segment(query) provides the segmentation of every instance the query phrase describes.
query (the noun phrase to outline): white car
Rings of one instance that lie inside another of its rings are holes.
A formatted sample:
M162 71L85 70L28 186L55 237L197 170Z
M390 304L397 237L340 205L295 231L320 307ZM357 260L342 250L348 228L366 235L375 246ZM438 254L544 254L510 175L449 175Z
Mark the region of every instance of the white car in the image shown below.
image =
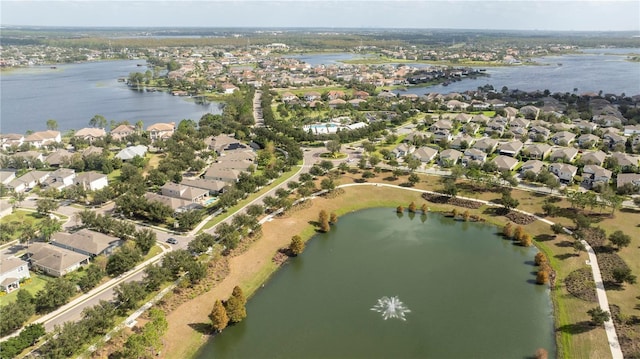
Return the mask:
M178 244L178 240L174 238L168 238L166 241L167 243L172 244Z

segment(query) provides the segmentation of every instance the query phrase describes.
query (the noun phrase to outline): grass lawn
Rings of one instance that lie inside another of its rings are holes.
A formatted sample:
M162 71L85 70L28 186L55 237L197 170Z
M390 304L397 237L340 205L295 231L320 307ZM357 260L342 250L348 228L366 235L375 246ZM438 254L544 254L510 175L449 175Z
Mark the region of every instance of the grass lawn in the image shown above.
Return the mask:
M20 285L20 289L26 290L30 293L35 296L37 292L43 289L47 282L53 278L31 272L31 276L30 279ZM13 302L17 299L17 295L18 291L16 290L8 294L0 296L0 306L3 306Z

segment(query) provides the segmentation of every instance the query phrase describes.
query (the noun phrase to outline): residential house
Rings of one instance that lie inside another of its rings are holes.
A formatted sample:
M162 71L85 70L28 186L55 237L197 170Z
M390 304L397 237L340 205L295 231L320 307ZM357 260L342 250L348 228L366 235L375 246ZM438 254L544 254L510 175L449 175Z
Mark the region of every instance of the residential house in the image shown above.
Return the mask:
M395 156L396 158L400 158L410 154L415 151L415 146L414 146L410 144L402 143L397 146L391 151Z
M577 142L580 147L583 148L590 148L595 146L600 140L601 139L597 136L592 134L583 134L577 138Z
M82 157L86 159L87 157L92 156L102 156L104 148L97 147L90 145L81 151L81 153Z
M13 147L14 151L23 144L24 140L24 136L20 134L11 133L7 134L1 134L0 132L0 148L4 150L7 150Z
M557 176L562 182L567 183L571 183L574 177L577 173L578 167L569 164L559 163L552 163L549 167L549 171Z
M26 167L31 168L36 167L38 162L44 162L44 158L43 154L37 151L27 151L23 152L17 152L10 156L9 167L17 167L22 168ZM22 166L18 166L18 162L22 164Z
M512 157L503 155L499 155L494 158L492 162L497 165L498 171L511 171L516 167L519 162L518 160Z
M48 179L52 172L46 171L42 171L34 170L27 173L20 177L16 178L7 184L7 188L14 191L19 193L27 191L33 189L34 187L43 183Z
M545 163L539 160L530 160L524 163L520 169L520 172L523 173L530 171L536 174L536 175L540 173L545 167Z
M463 153L457 150L453 149L447 149L443 151L440 154L439 162L441 166L446 167L450 167L458 163L458 162L463 155Z
M28 259L33 270L40 271L55 277L60 277L76 270L82 266L88 264L90 257L87 255L71 251L51 244L38 242L29 246L28 251Z
M453 136L449 131L445 130L438 130L434 132L433 133L433 139L436 141L443 141L441 140L447 141L451 141L453 137Z
M235 85L228 83L223 83L221 86L222 90L224 94L231 94L239 90Z
M458 136L451 141L450 146L452 148L460 150L461 149L466 149L472 146L475 142L475 138L466 134Z
M499 99L491 99L487 102L494 108L503 108L505 107L507 103Z
M467 165L471 162L476 162L483 163L485 162L487 157L487 153L481 150L474 148L470 148L465 150L463 160L462 158L462 163L466 165Z
M458 100L450 100L445 103L446 107L450 110L463 110L467 109L470 105L468 103L462 102Z
M414 152L410 155L419 160L423 163L428 163L434 160L438 153L438 150L435 149L427 146L422 146L424 147L420 147L414 151Z
M500 136L502 136L504 133L506 129L506 123L492 119L487 124L485 130L486 133L492 134L496 134Z
M0 169L0 182L4 185L6 185L16 178L15 173L15 171L6 169L2 169L1 171Z
M523 156L530 158L528 159L533 159L544 160L551 152L552 148L550 145L543 143L536 143L532 144L527 144L523 150Z
M50 166L54 167L58 167L63 166L69 163L70 159L73 157L73 153L65 149L58 149L47 156L44 161Z
M629 183L633 185L634 187L638 189L637 193L639 193L640 191L640 174L632 173L621 173L617 175L617 188L623 187L625 184Z
M520 141L519 140L515 140L510 142L504 143L500 145L498 150L500 155L505 155L513 157L517 156L523 148L524 144Z
M97 172L93 171L83 172L76 175L75 180L75 184L80 187L86 190L93 191L99 190L103 188L108 186L108 176L102 173Z
M496 149L498 142L497 140L491 138L485 137L478 140L473 144L472 148L478 149L486 153L486 154L490 154Z
M342 91L336 90L332 90L327 93L327 97L329 100L344 99L345 95L346 94Z
M48 179L42 184L43 186L56 189L61 190L67 187L75 184L75 179L76 175L73 169L64 168L60 168L52 172Z
M318 92L312 91L304 94L304 99L308 102L309 102L322 99L321 98L321 94Z
M183 179L181 183L183 185L197 188L209 191L209 195L217 195L221 193L228 187L229 187L229 183L227 182L216 180L210 180L199 178L190 180L188 179Z
M169 207L176 213L181 213L196 209L200 209L204 207L201 204L192 202L188 200L163 195L149 192L146 192L144 196L148 202L158 202L163 204Z
M530 121L526 119L522 118L516 118L512 120L509 123L510 128L528 128L530 124Z
M627 140L627 137L612 132L608 132L603 135L603 142L611 148L615 148L617 146L622 146L623 149L625 145Z
M102 138L106 136L106 132L105 129L101 128L84 128L75 132L73 136L74 138L78 138L89 141L89 143L91 143L97 139L98 139Z
M285 92L280 96L282 97L282 101L286 103L298 100L298 97L294 94L290 92Z
M574 120L574 125L582 131L588 131L590 132L595 130L599 126L595 123L582 120Z
M333 109L337 108L338 107L346 105L347 102L345 100L341 99L337 98L339 99L330 100L328 103L329 107Z
M175 121L170 123L156 123L148 127L147 126L147 131L151 140L153 141L170 138L173 134L175 130Z
M122 124L113 129L110 133L113 139L117 141L121 140L127 137L136 133L136 127L132 125L130 125Z
M581 157L580 161L585 164L592 164L600 166L602 166L605 160L606 156L605 152L600 151L597 151L593 152L584 152Z
M454 121L456 121L460 123L465 124L469 123L471 121L472 117L470 114L463 113L459 113L454 119Z
M119 151L114 157L124 161L128 161L132 159L137 156L144 158L148 150L147 146L141 145L134 146L130 146Z
M551 133L551 132L548 128L541 126L533 126L529 131L529 138L533 140L538 142L542 142L547 141Z
M625 125L624 128L623 134L628 137L634 135L640 135L640 125Z
M348 101L346 101L354 107L357 108L359 107L361 103L366 102L366 100L360 99L353 99Z
M591 187L597 184L602 183L607 186L612 177L612 172L600 166L596 165L585 165L583 169L583 181L587 186Z
M177 198L190 201L193 203L202 203L207 199L209 195L209 191L207 190L180 184L176 184L172 182L167 182L161 188L161 194L165 196Z
M25 139L23 135L19 134L0 134L0 145L2 149L6 150L12 147L18 148L19 147L23 144L24 140Z
M574 140L576 136L574 133L566 131L561 131L556 133L551 137L551 141L555 144L557 145L566 146L572 143Z
M241 170L231 169L225 167L217 163L212 164L207 170L204 175L204 179L209 180L213 180L222 181L228 183L233 183L237 181L239 175L242 171Z
M356 99L360 99L365 100L370 96L369 93L368 93L364 91L355 91L353 94L353 98Z
M504 108L505 115L507 118L512 120L515 119L519 112L518 111L516 108L510 107L509 106Z
M473 135L475 135L478 131L480 129L480 125L476 123L470 123L472 122L465 124L462 128L462 132L466 134Z
M74 233L59 232L54 234L51 238L51 244L58 247L88 256L94 259L96 256L103 255L108 256L112 254L114 250L122 245L125 242L119 238L91 230L87 229L82 229Z
M476 115L471 118L471 122L476 123L482 125L486 125L490 120L490 118L483 114L480 114Z
M434 123L434 124L430 126L430 131L434 132L439 131L451 131L453 128L451 121L447 120L439 120Z
M238 140L231 136L222 134L214 137L208 138L205 142L210 149L216 152L220 157L225 151L229 151L239 149L246 149L246 146Z
M635 172L638 166L638 157L627 153L616 152L609 156L616 159L617 164L621 167L623 171Z
M13 207L11 202L7 199L0 199L0 218L10 215L13 211Z
M24 143L28 143L28 144L37 148L41 148L41 147L56 143L61 143L61 133L58 131L49 130L43 131L35 132L29 135L24 139Z
M540 112L540 109L536 107L531 105L528 105L523 107L518 111L526 118L535 119L537 119Z
M21 259L13 257L9 257L0 259L0 291L4 291L5 293L9 293L20 288L20 281L31 277L30 275L27 262Z
M550 161L555 161L553 162L560 161L569 162L573 162L579 152L578 149L573 148L563 147L564 148L559 148L553 151L549 157Z

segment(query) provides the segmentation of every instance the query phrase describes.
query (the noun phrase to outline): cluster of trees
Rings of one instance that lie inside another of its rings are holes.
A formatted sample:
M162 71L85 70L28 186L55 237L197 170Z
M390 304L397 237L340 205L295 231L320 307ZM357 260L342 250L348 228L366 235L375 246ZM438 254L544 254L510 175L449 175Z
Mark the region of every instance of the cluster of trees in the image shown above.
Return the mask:
M229 325L241 322L246 316L246 299L241 288L236 286L228 300L224 301L224 302L217 299L209 316L214 333L219 333Z
M128 337L122 349L109 356L115 359L134 358L151 358L158 355L162 346L162 337L166 332L168 328L168 324L165 313L161 310L153 307L149 312L149 317L150 321L145 324L140 332L135 333Z
M552 270L547 257L543 252L538 252L534 259L535 264L539 267L536 277L536 283L541 285L549 283L550 278Z
M532 240L531 235L525 232L523 226L518 226L514 228L510 222L503 227L503 236L506 238L517 241L521 245L527 247L532 245Z
M261 226L258 221L259 212L259 208L253 207L250 214L248 213L242 214L236 214L230 223L226 222L220 223L216 228L215 236L220 243L225 246L225 253L237 247L241 239L249 235L255 236L261 234Z
M0 359L9 359L14 358L25 349L35 344L39 339L41 337L46 334L46 331L43 324L32 324L24 328L17 337L13 337L2 343L2 348L0 351Z

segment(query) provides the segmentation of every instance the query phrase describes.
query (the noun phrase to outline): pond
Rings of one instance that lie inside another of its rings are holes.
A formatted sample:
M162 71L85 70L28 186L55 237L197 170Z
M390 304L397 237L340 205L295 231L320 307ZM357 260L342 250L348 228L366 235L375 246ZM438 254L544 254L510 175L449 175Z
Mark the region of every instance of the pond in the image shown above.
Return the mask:
M459 222L435 213L398 216L391 208L376 208L355 212L341 217L329 233L317 235L308 242L305 252L285 265L251 299L247 305L248 316L242 323L229 327L213 339L197 354L197 358L475 358L524 358L533 355L537 348L545 348L553 358L555 351L552 307L547 286L534 285L536 268L531 264L537 249L519 247L497 235L497 227L479 223ZM408 311L396 304L379 303L383 297L397 298ZM385 316L384 309L389 314L404 315L404 319Z

